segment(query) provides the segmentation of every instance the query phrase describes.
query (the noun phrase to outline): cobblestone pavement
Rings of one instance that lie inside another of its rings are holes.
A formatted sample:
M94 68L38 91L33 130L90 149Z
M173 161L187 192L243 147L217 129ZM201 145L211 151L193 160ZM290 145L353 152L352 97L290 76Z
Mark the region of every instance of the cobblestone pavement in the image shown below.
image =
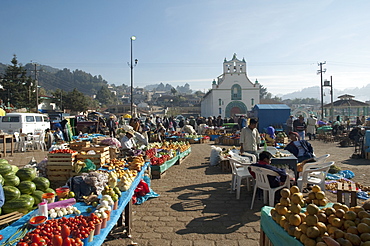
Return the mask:
M161 179L153 179L151 185L152 189L161 196L151 199L142 204L133 206L133 229L131 238L121 238L124 234L112 232L103 245L109 245L180 246L184 245L195 246L221 246L246 245L251 246L259 244L260 217L260 210L263 205L262 200L256 199L253 210L249 210L253 193L242 187L241 200L236 200L235 193L230 193L230 187L231 175L221 171L219 166L209 166L209 159L212 144L198 144L192 145L192 152L181 164L172 166ZM363 180L364 184L370 185L370 181L362 173L369 173L363 169L369 165L370 161L362 159L358 160L349 159L355 148L339 148L336 143L325 143L317 141L312 141L317 156L329 153L332 155L329 161L334 160L338 166L355 171L356 179ZM27 164L33 157L39 162L46 156L46 152L37 151L22 153L16 153L11 157L4 157L14 164L20 166Z

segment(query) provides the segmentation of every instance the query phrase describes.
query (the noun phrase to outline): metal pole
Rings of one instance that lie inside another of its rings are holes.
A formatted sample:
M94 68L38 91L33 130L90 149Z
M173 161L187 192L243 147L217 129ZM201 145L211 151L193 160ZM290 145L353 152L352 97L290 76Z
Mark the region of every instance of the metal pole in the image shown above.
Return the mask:
M130 100L131 106L130 104L131 115L133 118L133 41L132 37L130 38L131 42L131 61L130 65L131 71L131 94L130 92L131 98L131 102Z
M332 80L332 76L330 76L331 93L331 104L332 118L333 123L334 121L334 114L333 99L333 89Z
M38 88L37 73L37 65L36 63L34 64L35 68L35 80L36 90L35 88L36 92L36 113L38 113Z
M324 117L323 108L323 82L322 67L322 63L320 63L320 67L321 83L321 121Z

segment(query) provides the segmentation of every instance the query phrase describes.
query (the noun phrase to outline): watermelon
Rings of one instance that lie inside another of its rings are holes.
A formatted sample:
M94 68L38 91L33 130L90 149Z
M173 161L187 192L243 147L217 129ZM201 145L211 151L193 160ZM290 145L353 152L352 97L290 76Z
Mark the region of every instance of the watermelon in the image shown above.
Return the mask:
M10 186L4 186L3 188L5 199L5 201L10 201L14 199L18 199L20 197L21 193L16 187Z
M12 172L15 173L20 169L16 166L14 165L11 165L12 169Z
M43 191L39 190L35 190L31 195L34 199L34 204L36 205L42 202L42 196L44 193Z
M19 185L20 184L20 180L19 177L12 173L10 173L8 174L3 177L4 179L4 185L7 186L14 186L14 187Z
M38 190L44 191L50 187L50 182L47 178L41 177L37 177L31 181L34 183L35 183L37 191Z
M30 195L31 194L36 190L36 185L31 181L21 181L19 185L18 184L18 188L22 194L26 194Z
M20 179L22 181L31 181L36 178L37 173L35 168L21 168L23 169L19 169L16 174Z
M10 164L9 165L6 160L5 160L6 162L2 161L3 160L5 159L1 159L0 160L0 174L3 175L4 175L11 172L12 170L12 168Z
M29 212L32 208L33 204L33 200L26 197L22 197L8 201L6 201L2 207L2 212L3 214L7 214L12 212L17 211L25 214Z
M4 185L4 179L2 175L0 173L0 183L3 187Z
M53 188L49 188L45 190L45 193L54 193L55 197L57 195L55 191L56 190L51 189Z
M27 201L27 200L31 202L32 204L31 209L35 203L35 200L33 196L26 194L21 194L20 199L22 199L26 201Z

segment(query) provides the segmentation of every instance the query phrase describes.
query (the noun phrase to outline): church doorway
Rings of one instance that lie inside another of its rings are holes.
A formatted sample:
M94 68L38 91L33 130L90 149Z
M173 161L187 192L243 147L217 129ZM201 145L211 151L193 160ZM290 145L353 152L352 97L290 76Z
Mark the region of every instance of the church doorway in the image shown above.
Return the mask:
M243 102L239 101L232 101L226 106L225 113L225 117L229 117L230 118L235 116L235 114L247 114L247 108L245 104Z

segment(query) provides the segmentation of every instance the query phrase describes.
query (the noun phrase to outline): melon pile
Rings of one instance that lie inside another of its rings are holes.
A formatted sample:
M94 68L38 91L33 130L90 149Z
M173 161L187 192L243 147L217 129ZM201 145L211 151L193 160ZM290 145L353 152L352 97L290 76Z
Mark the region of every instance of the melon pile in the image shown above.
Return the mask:
M322 192L318 186L314 186L307 200L303 201L303 195L297 191L297 187L292 187L290 190L286 188L281 191L282 197L277 205L271 211L272 218L292 236L301 241L306 246L323 246L327 245L332 246L370 246L370 213L367 212L360 206L353 207L349 208L345 205L336 202L332 207L327 207L320 209L317 205L323 206L327 205L327 200L324 192ZM310 201L306 208L306 212L302 213L301 208Z
M27 213L30 211L42 201L42 195L45 193L55 193L55 191L50 188L50 183L48 179L43 177L37 177L36 169L32 168L23 168L19 169L16 165L10 165L6 159L0 159L0 182L3 187L4 194L5 198L5 203L0 209L0 214L7 214L16 211L23 213Z

